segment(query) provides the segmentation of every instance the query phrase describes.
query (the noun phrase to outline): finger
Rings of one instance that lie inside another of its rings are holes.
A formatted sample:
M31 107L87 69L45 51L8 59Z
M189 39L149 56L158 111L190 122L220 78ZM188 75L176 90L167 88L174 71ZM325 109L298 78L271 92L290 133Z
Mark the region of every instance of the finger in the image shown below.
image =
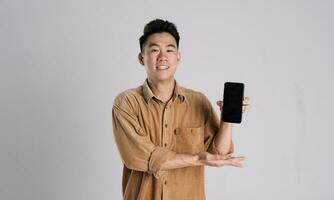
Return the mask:
M205 164L205 165L215 167L220 167L225 165L226 163L226 161L222 160L210 160L212 161L207 161Z
M237 162L233 162L231 165L231 166L238 167L242 167L243 165L242 164Z
M226 160L220 164L230 166L238 167L242 167L242 164L239 162L231 160Z
M230 157L229 160L234 160L241 161L245 160L245 157L243 156L239 156L235 157Z
M243 104L242 106L243 110L249 110L250 106L250 104Z
M248 112L249 110L249 106L243 106L242 111L244 112Z
M245 159L243 158L235 158L233 159L226 160L226 162L229 162L228 165L239 166L237 167L242 166L241 162ZM224 164L227 165L227 163Z
M204 164L207 166L217 167L221 167L226 165L227 166L242 167L242 164L240 162L229 160L217 160L213 161L208 161Z
M231 160L230 159L228 164L224 164L227 165L228 165L236 167L242 167L242 163L241 165L240 161Z
M250 100L249 97L244 97L243 102L244 105L246 105L250 104Z
M206 163L206 166L217 167L221 167L225 165L223 163L219 163L215 162L216 163L208 162L210 163Z
M239 163L245 159L245 157L243 156L240 156L236 157L232 157L226 158L225 156L225 159L208 160L207 161L206 159L207 163L213 163L211 164L217 163L224 164L222 165L228 164Z
M233 159L232 162L236 162L240 163L240 162L244 161L244 158L235 158L237 159Z
M224 155L216 154L210 154L207 159L209 161L215 161L224 160L225 158L225 156Z
M223 102L224 101L220 100L216 102L217 105L221 107L223 106Z

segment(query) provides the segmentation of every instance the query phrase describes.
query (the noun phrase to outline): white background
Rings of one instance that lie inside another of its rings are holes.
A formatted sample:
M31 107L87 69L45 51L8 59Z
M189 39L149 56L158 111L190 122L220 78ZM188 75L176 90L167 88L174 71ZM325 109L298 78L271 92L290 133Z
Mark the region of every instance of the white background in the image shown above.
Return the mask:
M245 115L243 123L234 127L235 154L247 156L243 168L206 168L206 192L208 200L225 199L235 200L248 199L265 200L298 199L302 200L333 199L334 164L333 159L333 103L334 41L334 1L298 1L294 0L278 1L259 0L253 1L187 1L171 0L167 1L55 0L1 0L0 5L0 123L0 200L100 200L121 199L122 163L114 141L111 123L111 109L114 98L120 91L141 85L146 77L144 69L137 61L139 46L138 40L146 23L157 17L170 20L176 24L181 35L180 46L183 60L175 77L181 85L203 92L214 103L221 97L224 81L240 81L246 84L246 94L252 101L251 111Z

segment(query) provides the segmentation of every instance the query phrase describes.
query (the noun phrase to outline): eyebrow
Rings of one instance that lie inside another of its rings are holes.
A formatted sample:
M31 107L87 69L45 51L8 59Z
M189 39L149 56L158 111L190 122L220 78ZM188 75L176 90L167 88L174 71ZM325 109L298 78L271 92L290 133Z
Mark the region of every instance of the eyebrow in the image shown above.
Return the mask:
M149 48L153 46L160 47L159 45L155 43L150 43L152 44L149 44L148 48L149 46ZM176 45L172 44L168 44L167 47L171 47L176 49Z
M176 49L176 46L174 44L170 44L168 45L167 46L167 47L171 47Z

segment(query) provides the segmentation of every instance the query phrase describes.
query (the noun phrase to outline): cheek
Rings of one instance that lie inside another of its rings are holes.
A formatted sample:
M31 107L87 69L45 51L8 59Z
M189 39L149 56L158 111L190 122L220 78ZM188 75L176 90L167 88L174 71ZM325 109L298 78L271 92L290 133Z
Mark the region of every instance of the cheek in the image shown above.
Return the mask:
M177 56L173 56L169 59L170 61L171 62L175 64L179 63L178 62L178 57Z
M145 63L149 66L147 67L155 66L156 60L154 57L149 56L145 59Z
M151 62L152 58L152 56L150 55L146 55L144 58L144 59L146 63Z

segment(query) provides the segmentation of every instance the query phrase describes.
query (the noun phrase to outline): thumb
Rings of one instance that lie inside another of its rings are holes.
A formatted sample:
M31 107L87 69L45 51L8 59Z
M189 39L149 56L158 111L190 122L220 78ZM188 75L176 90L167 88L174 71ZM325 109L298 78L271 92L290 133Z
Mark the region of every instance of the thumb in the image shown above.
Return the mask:
M216 102L217 105L221 107L223 105L223 101L221 100L220 100Z

